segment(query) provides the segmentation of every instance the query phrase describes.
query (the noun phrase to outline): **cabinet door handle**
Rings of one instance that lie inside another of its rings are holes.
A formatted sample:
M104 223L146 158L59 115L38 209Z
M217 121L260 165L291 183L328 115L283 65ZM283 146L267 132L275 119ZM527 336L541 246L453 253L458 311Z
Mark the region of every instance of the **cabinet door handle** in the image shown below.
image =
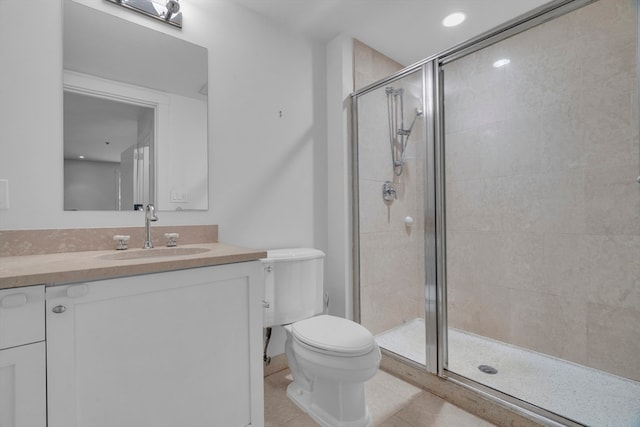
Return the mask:
M13 308L22 306L27 304L27 294L21 293L16 294L8 295L2 298L0 304L2 308Z
M65 312L66 311L66 307L62 305L58 305L52 308L52 312L56 314L61 314Z

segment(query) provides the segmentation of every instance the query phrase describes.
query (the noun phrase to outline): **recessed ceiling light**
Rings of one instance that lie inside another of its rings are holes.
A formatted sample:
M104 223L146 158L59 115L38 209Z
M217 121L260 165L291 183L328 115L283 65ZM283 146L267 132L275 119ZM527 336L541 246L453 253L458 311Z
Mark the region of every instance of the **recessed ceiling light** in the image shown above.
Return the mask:
M79 155L78 158L81 159L85 159L85 156L81 155Z
M493 63L493 67L497 68L505 66L510 63L510 60L506 58L505 58L497 60Z
M460 12L456 12L449 15L443 19L442 24L446 27L451 27L456 26L460 24L466 19L466 15Z

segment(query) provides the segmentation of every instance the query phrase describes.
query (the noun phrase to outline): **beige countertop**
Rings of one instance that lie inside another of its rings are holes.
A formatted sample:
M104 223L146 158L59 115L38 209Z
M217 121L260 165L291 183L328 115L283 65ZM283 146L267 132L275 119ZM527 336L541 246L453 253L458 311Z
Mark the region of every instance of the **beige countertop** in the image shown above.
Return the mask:
M267 252L220 243L196 243L177 246L180 248L201 248L204 252L184 255L173 255L170 248L157 247L153 249L159 256L116 260L107 258L114 256L135 256L144 254L145 249L128 249L124 251L106 250L0 257L0 289L43 284L57 284L79 282L183 269L257 260L267 256Z

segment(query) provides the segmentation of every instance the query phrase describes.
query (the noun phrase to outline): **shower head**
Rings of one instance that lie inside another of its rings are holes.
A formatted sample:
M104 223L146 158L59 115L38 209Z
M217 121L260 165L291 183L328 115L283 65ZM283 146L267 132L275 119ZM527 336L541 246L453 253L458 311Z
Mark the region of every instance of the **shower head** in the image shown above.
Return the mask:
M397 129L397 134L400 135L405 136L408 138L411 133L412 130L415 123L416 119L424 114L423 110L419 108L416 108L415 112L415 116L409 128L405 129L401 128Z

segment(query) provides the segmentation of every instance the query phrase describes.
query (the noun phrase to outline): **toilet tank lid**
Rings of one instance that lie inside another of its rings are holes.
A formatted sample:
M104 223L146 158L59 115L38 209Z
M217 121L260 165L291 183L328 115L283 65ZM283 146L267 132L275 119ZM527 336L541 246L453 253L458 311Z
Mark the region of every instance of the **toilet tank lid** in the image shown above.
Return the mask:
M299 340L306 344L321 350L353 356L356 356L368 353L374 346L375 340L372 334L365 328L359 324L350 320L330 315L320 315L311 318L296 322L291 325L293 335Z
M272 249L267 251L267 257L260 260L264 262L300 260L321 258L325 258L325 254L321 250L310 248L290 248L286 249Z

